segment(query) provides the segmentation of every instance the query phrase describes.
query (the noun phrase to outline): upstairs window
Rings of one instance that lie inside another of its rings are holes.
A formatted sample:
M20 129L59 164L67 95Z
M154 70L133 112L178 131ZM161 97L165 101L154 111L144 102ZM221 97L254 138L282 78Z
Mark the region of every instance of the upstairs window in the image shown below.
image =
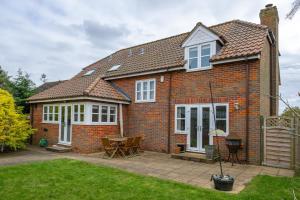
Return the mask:
M155 100L155 94L156 84L155 79L150 79L152 80L147 80L137 81L136 84L136 102L154 102Z
M205 45L200 45L188 48L188 68L189 70L200 69L204 69L210 67L210 59L212 54L211 51L211 44L203 44Z

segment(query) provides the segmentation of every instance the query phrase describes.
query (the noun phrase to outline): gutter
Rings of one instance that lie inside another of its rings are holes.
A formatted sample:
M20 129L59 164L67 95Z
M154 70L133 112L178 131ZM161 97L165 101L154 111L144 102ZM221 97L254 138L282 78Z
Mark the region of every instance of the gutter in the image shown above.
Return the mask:
M212 61L211 64L215 65L219 64L223 64L232 62L245 61L257 59L260 59L260 54L256 54L256 55L246 57L238 58L229 59L217 61Z

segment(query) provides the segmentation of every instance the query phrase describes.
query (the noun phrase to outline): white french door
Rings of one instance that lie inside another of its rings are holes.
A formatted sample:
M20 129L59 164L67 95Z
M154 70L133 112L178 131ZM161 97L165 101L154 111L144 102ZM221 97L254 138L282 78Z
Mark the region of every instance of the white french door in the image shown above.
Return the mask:
M192 105L187 107L187 117L188 115L187 122L187 132L188 130L187 139L187 149L188 151L199 152L205 152L205 145L212 144L211 138L209 135L210 128L211 124L210 114L211 110L211 106L205 105Z
M72 126L71 122L72 106L68 104L64 104L60 106L60 111L59 136L59 143L62 144L70 145L71 144Z

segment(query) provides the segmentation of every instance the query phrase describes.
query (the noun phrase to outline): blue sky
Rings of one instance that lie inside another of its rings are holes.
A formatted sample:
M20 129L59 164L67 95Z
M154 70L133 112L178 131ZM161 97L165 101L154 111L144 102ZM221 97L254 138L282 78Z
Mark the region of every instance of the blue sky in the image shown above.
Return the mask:
M259 10L271 1L225 0L221 1L175 0L128 0L124 1L120 0L105 1L95 0L84 1L74 0L53 0L49 1L43 0L1 0L0 15L0 65L13 76L20 67L30 74L32 78L38 85L41 83L39 79L42 73L47 74L48 81L68 79L78 72L84 67L117 50L126 47L174 35L192 30L195 25L199 21L208 26L234 19L239 19L259 23ZM280 18L280 51L282 55L280 59L282 84L280 91L284 97L289 100L290 104L300 106L300 97L296 95L300 88L300 10L291 21L284 18L291 7L292 0L275 0L271 2L278 7ZM281 110L285 107L281 105Z

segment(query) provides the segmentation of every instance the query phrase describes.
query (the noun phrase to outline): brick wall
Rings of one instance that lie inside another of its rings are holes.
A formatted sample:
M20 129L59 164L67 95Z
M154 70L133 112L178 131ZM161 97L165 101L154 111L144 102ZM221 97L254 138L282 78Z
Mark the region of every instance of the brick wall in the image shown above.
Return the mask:
M171 135L171 152L174 152L175 143L186 143L186 135L175 134L174 127L174 113L176 104L187 104L210 103L209 80L211 80L213 86L214 102L223 103L229 103L230 110L229 115L229 129L230 135L241 137L245 145L246 133L246 70L247 64L250 68L250 120L249 124L250 132L249 137L250 141L249 148L250 162L255 163L259 163L260 149L260 136L259 123L260 109L259 105L260 93L259 71L260 61L248 61L246 65L244 62L216 66L211 70L192 72L188 73L184 71L137 77L115 80L114 83L124 90L133 100L131 104L127 106L127 128L126 132L127 136L132 136L141 134L145 135L144 145L146 149L164 152L168 151L168 131L169 111L168 97L170 83L172 88L170 109L171 109L170 121ZM152 103L135 103L135 81L151 78L155 78L157 86L156 98L156 102ZM236 111L233 104L239 102L240 109ZM223 144L222 151L226 156L227 150ZM160 82L160 76L164 76L164 82ZM245 159L245 148L241 156Z

